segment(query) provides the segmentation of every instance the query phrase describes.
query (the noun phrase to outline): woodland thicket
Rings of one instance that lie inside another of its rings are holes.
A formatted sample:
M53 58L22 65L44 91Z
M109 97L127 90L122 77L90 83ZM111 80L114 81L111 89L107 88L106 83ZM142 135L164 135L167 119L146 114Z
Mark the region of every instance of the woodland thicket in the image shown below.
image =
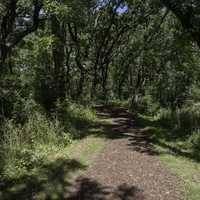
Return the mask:
M17 170L23 173L31 169L53 149L62 148L75 139L83 137L81 129L89 123L94 123L96 116L92 108L93 104L113 103L127 106L133 113L146 115L156 118L162 126L171 129L171 139L183 138L192 150L196 157L200 157L200 39L200 0L63 0L0 0L0 161L0 171L3 176L12 176Z

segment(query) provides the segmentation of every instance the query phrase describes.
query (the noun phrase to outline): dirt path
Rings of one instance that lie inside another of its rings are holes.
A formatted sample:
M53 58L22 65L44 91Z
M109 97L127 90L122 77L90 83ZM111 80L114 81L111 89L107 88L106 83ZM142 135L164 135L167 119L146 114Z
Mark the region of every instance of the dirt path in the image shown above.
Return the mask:
M176 200L180 199L181 193L178 187L179 183L179 180L163 167L159 161L156 153L151 146L150 137L140 128L136 127L133 116L122 109L106 106L108 107L99 106L97 109L99 114L104 120L100 126L104 131L108 139L106 146L102 152L97 156L94 162L83 175L75 180L65 198L68 200L144 200ZM106 120L110 122L106 124Z

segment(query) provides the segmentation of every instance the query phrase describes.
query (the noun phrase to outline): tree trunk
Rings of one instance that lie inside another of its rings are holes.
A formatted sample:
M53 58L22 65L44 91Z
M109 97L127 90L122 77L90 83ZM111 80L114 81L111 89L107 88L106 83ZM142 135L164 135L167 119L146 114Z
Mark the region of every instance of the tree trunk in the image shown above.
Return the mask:
M84 84L85 78L84 68L80 61L79 56L80 58L80 52L78 52L77 55L76 59L76 63L80 71L80 77L78 86L77 95L78 98L82 96Z
M0 44L0 73L2 76L2 72L6 69L6 60L8 53L7 47L6 46L2 44L1 46Z
M106 100L107 96L107 85L108 71L108 65L104 66L106 67L102 67L102 88L103 96Z
M94 72L92 85L91 98L91 99L95 99L94 98L96 95L96 90L98 77L97 76L97 65L95 64L94 68Z
M54 62L54 97L55 101L60 100L64 100L66 91L65 88L65 76L64 63L65 59L64 46L64 35L63 37L64 30L62 30L62 27L60 22L55 15L51 17L51 22L52 34L53 34L55 38L52 51Z

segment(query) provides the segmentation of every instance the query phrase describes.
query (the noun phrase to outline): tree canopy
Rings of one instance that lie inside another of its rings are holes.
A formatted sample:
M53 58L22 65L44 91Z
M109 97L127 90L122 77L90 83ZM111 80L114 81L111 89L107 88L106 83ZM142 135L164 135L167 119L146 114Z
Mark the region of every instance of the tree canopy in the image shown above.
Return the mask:
M16 175L18 171L24 171L38 167L36 160L43 156L38 152L52 151L54 146L62 149L73 140L83 138L85 133L80 132L84 126L94 125L96 116L92 106L99 104L115 104L126 107L136 119L144 115L146 121L151 118L150 123L162 124L162 129L154 128L158 133L155 137L172 141L178 146L189 145L189 152L200 158L200 36L200 0L194 0L0 0L0 187L1 185L1 170L8 174L12 171ZM180 144L176 142L181 139ZM184 150L182 154L186 155Z

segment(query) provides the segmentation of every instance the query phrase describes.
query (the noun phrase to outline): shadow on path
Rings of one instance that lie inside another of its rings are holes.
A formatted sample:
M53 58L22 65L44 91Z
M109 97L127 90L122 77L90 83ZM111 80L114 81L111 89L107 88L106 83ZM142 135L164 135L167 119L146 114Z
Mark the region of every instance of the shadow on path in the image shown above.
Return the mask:
M77 184L78 188L74 193L67 195L69 196L65 199L68 200L103 200L107 199L120 200L140 200L144 199L142 194L140 190L134 186L130 186L124 183L125 184L120 185L116 188L115 189L111 187L107 186L104 186L96 181L88 178L80 178L78 179L77 179L75 184L76 186Z
M106 119L110 118L113 123L104 123L99 127L103 130L100 134L105 136L107 138L111 139L128 138L130 142L128 145L132 150L137 151L141 153L145 153L149 155L158 155L161 153L155 150L154 145L156 144L165 149L168 150L168 153L171 154L194 160L196 162L200 162L199 158L191 152L187 152L179 147L171 146L170 144L162 142L160 137L164 137L166 141L175 139L173 135L169 133L165 133L165 132L161 135L155 133L151 131L148 127L153 127L154 129L162 127L157 121L151 121L146 119L140 118L124 109L125 108L119 108L111 106L97 106L95 107L100 117Z
M129 113L129 112L122 108L118 108L110 106L96 106L95 108L97 111L99 116L104 119L110 119L110 122L106 123L104 122L103 121L101 125L97 125L96 128L98 128L103 131L100 131L100 135L104 135L105 137L109 139L113 139L128 138L130 142L128 145L132 150L137 151L141 153L145 153L149 155L158 155L158 153L153 147L153 134L144 129L145 127L139 124L138 121L137 117L133 114Z

